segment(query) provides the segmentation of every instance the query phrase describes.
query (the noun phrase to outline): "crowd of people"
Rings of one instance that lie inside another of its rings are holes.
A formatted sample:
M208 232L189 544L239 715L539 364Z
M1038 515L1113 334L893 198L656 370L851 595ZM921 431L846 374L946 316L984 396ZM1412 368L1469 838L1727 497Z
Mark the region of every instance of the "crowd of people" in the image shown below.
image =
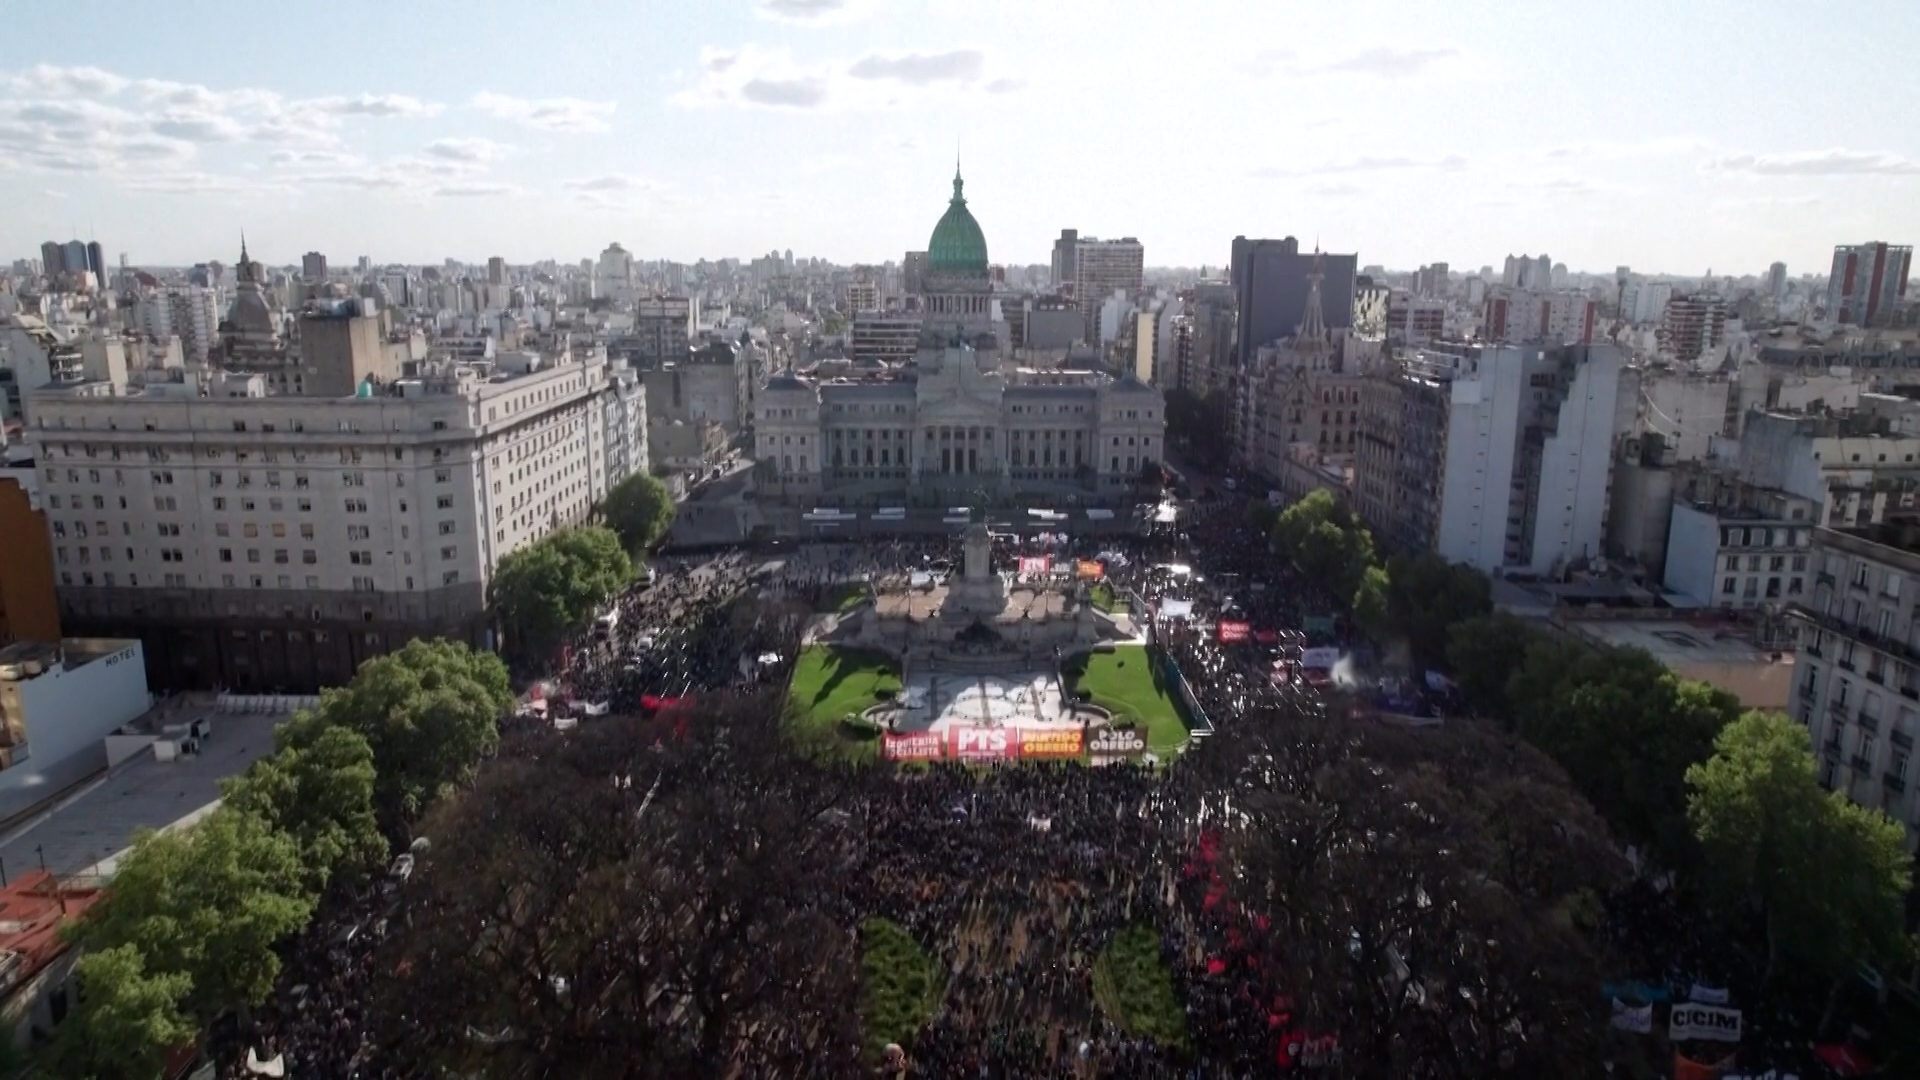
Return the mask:
M862 790L860 855L825 902L854 936L878 916L897 925L930 956L946 985L929 1021L907 1034L897 1069L925 1078L1194 1080L1240 1077L1338 1062L1338 1040L1320 1034L1257 964L1265 919L1225 900L1212 837L1195 814L1202 774L1177 762L1172 767L1040 765L994 771L948 764L889 774ZM848 594L959 564L958 538L804 545L781 552L657 560L651 583L622 597L610 626L572 641L553 700L600 703L618 714L636 714L691 695L748 688L784 679L797 652L800 624ZM1339 607L1272 557L1265 538L1249 527L1244 500L1225 498L1186 504L1179 519L1135 534L1044 543L1055 560L1098 559L1114 595L1136 602L1155 649L1174 660L1201 713L1217 724L1262 708L1322 709L1317 690L1272 675L1285 644L1222 643L1213 628L1228 618L1298 637L1308 618ZM363 1046L360 1025L398 883L380 882L352 904L336 905L288 950L278 991L246 1039L262 1055L285 1054L287 1075L395 1079L428 1074ZM1124 1030L1096 997L1094 965L1119 934L1142 926L1157 938L1186 1037L1166 1044ZM1662 902L1641 887L1614 902L1637 925ZM759 1076L803 1050L797 1045L755 1056ZM1172 621L1150 617L1171 601L1192 613ZM996 553L1002 559L1024 553L1016 540ZM556 738L545 723L526 738ZM1621 937L1623 954L1647 945Z

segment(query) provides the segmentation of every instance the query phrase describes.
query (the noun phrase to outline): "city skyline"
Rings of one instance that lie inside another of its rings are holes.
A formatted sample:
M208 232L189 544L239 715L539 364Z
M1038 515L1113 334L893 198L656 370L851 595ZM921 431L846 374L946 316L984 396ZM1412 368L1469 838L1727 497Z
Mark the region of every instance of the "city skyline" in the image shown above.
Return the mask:
M1581 9L1551 4L1511 27L1470 17L1488 5L1357 14L1215 5L1214 16L1168 24L1145 5L888 4L877 0L745 0L691 20L579 7L533 24L508 12L424 4L397 14L350 2L297 32L217 11L124 10L97 3L22 12L0 64L1 248L8 259L33 255L46 239L101 238L111 262L172 266L230 257L244 228L257 258L282 266L315 249L344 266L363 253L382 263L577 260L618 239L640 259L746 258L773 248L850 264L895 261L922 244L959 154L995 263L1043 265L1059 229L1141 238L1149 266L1221 266L1234 236L1295 236L1390 267L1499 265L1506 253L1549 251L1575 271L1755 275L1782 259L1794 275L1824 272L1835 244L1908 239L1920 230L1920 139L1899 115L1920 79L1897 60L1920 44L1920 31L1882 2L1837 28L1780 2L1742 5L1739 19L1626 3L1597 24ZM1803 59L1838 54L1879 75L1874 95L1846 97L1833 73ZM1686 43L1714 39L1710 56Z

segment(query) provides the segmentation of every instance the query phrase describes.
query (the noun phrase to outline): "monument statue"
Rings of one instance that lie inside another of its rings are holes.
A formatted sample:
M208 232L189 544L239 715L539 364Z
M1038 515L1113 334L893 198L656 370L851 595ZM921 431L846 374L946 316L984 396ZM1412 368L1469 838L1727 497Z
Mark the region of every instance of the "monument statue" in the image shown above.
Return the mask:
M990 619L999 616L1007 607L1007 591L1005 581L991 570L991 541L985 524L976 522L968 526L963 538L962 573L960 579L949 582L947 595L941 607L942 617L949 618L981 616Z

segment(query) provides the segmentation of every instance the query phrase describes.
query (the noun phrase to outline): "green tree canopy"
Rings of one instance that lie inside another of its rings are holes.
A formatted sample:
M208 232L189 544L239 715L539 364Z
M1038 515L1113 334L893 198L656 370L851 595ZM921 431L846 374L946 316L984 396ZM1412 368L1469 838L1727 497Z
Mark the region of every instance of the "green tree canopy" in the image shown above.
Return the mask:
M1512 726L1513 714L1508 697L1508 687L1531 643L1541 633L1520 619L1505 613L1466 619L1449 627L1446 657L1461 692L1479 714L1503 721Z
M366 662L348 686L325 691L313 723L343 728L362 735L370 749L375 773L375 805L385 822L408 819L447 788L468 779L480 760L496 747L499 718L513 706L513 695L505 667L497 657L453 642L415 640L399 651ZM346 756L350 748L340 743L332 751ZM310 736L316 748L325 735Z
M1406 639L1415 662L1427 668L1445 663L1451 626L1466 620L1488 616L1492 612L1491 583L1487 577L1469 565L1451 563L1432 552L1413 555L1396 555L1389 561L1386 574L1391 586L1388 597L1390 622L1396 633Z
M608 493L604 506L605 519L631 557L638 560L667 534L677 512L670 493L662 481L650 475L635 473L625 478Z
M1317 490L1287 507L1276 520L1273 534L1280 554L1294 563L1311 580L1320 584L1340 600L1351 600L1366 568L1375 562L1371 534L1352 517L1350 511L1324 490Z
M1679 865L1692 839L1686 821L1685 770L1711 756L1714 737L1741 712L1736 697L1703 683L1679 678L1644 650L1591 647L1575 639L1538 635L1528 644L1522 664L1508 684L1507 697L1521 734L1560 763L1586 797L1626 840L1653 845L1671 865Z
M1834 976L1863 961L1888 969L1911 961L1911 943L1903 931L1903 904L1910 885L1911 861L1904 851L1903 828L1879 811L1855 805L1842 793L1821 789L1806 730L1785 716L1756 710L1745 713L1718 733L1712 758L1687 770L1688 814L1702 853L1704 883L1721 909L1737 913L1757 906L1765 921L1770 969L1782 959Z
M567 633L585 624L632 577L632 564L616 535L608 528L590 527L562 531L507 555L496 567L491 590L492 607L505 633L509 651L525 661L549 660Z
M1390 608L1391 586L1387 569L1370 565L1363 573L1352 599L1353 620L1369 638L1376 641L1385 640L1394 631Z
M357 882L381 864L388 849L373 808L376 778L372 748L361 731L323 722L309 713L275 731L277 752L255 762L246 773L223 783L226 805L238 812L255 815L295 841L310 890L319 893L337 877Z
M139 949L131 943L89 951L78 959L74 973L82 993L79 1006L57 1029L46 1060L54 1075L77 1080L156 1080L171 1052L195 1039L195 1028L178 1010L178 1002L188 995L193 982L185 973L150 973Z
M304 925L313 908L295 843L257 817L222 807L189 827L164 833L143 832L119 864L111 890L72 927L77 942L89 951L134 947L155 976L179 976L189 984L183 1004L190 1017L203 1025L227 1010L264 1002L280 966L272 946Z

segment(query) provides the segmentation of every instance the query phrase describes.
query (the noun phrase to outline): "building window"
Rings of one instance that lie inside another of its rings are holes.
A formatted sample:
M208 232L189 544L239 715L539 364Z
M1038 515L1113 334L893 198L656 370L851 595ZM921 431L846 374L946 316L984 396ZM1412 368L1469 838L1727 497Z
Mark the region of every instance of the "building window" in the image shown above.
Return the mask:
M456 531L456 522L451 520L444 520L438 523L438 531L440 535L453 535Z
M1737 579L1732 577L1723 578L1722 589L1722 594L1731 595L1735 593L1737 588Z

